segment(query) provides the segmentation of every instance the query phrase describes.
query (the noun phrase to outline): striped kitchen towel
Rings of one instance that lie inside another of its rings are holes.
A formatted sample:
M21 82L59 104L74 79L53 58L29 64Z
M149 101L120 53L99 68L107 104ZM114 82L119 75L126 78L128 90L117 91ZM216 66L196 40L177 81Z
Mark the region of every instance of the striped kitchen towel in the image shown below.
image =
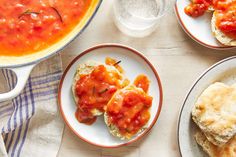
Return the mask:
M0 131L2 136L0 136L0 157L40 157L44 156L49 157L55 157L59 149L61 141L64 126L59 116L57 105L57 97L58 85L62 72L61 59L59 55L57 55L41 63L34 68L29 78L25 88L19 96L10 101L0 103ZM2 70L2 77L0 77L0 82L2 82L5 77L6 83L2 88L6 89L7 85L11 89L13 88L17 80L13 73L8 70Z

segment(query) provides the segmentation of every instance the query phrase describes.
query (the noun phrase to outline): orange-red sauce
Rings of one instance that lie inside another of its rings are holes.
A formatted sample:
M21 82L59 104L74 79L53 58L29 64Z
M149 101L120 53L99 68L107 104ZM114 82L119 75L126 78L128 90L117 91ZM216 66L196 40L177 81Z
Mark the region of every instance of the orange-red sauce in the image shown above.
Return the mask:
M212 0L193 0L193 2L186 7L185 8L185 13L190 16L194 17L198 17L204 14L206 10L207 12L208 8L208 7L212 5Z
M95 109L101 112L104 112L107 104L108 102L116 91L128 85L129 84L129 80L125 79L122 78L121 74L116 71L118 70L107 70L107 69L104 65L100 65L96 67L95 67L93 71L89 74L85 75L81 75L79 80L76 83L76 89L75 94L79 97L79 101L77 105L76 117L80 123L91 124L95 122L96 118L96 116L92 113L94 109ZM111 65L123 71L123 69L118 65L118 61L114 59L110 58L106 58L106 64Z
M235 0L231 3L224 2L226 3L220 2L222 3L218 4L218 8L222 8L220 9L216 10L215 14L216 16L216 25L223 33L232 38L236 39L236 0Z
M142 74L138 76L137 76L134 82L134 84L135 86L143 89L143 91L147 93L149 86L150 81L149 80L147 76L146 75L142 75Z
M119 130L119 131L122 135L126 137L130 137L137 133L149 120L150 119L150 115L149 108L151 107L152 103L152 97L143 91L138 90L134 88L133 90L126 90L124 89L117 92L107 106L108 123L115 125ZM142 85L141 86L146 88L147 81L141 76L139 77L137 77L136 81L139 82L138 85L144 80L146 82L142 82L146 85ZM141 78L141 80L137 79Z
M118 73L107 71L104 65L100 65L96 67L95 68L91 74L80 76L81 77L76 84L76 94L79 98L77 113L77 117L79 122L84 123L89 123L88 121L92 120L93 122L96 117L92 115L92 110L96 109L102 112L104 112L104 107L110 99L112 96L117 90L123 86L120 83L121 77Z
M204 14L207 9L208 11L209 6L213 7L215 11L216 15L216 25L218 29L219 29L228 36L232 38L236 39L236 0L194 0L193 2L186 7L185 8L185 13L190 16L195 17L196 17L200 16Z
M121 61L118 61L112 58L108 57L106 57L105 63L108 65L114 66L119 72L123 73L124 71L122 67L120 65Z
M88 9L91 3L91 0L0 0L0 56L20 56L33 53L44 49L50 46L62 38L70 31L71 31L80 20Z

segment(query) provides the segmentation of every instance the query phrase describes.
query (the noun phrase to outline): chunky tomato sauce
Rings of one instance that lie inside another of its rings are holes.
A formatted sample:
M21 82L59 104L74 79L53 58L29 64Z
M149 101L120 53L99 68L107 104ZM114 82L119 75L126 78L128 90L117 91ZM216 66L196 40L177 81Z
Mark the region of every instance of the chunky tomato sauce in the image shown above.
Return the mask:
M214 8L216 17L216 25L218 29L219 29L228 36L232 38L236 39L236 0L193 0L193 1L189 6L185 7L185 13L190 16L195 17L197 17L203 15L205 12L210 6Z
M236 39L236 0L232 1L234 2L229 3L225 2L226 3L220 2L222 3L218 4L218 7L222 9L215 10L217 11L215 13L216 17L216 25L223 33L232 38Z
M129 82L121 80L123 79L121 75L116 71L112 71L110 70L108 71L104 65L98 65L90 74L86 75L81 75L79 80L77 81L76 86L76 95L78 96L79 100L78 105L77 103L78 108L76 114L78 121L82 123L91 124L96 120L96 116L94 114L94 109L95 109L101 112L104 112L106 105L113 95L118 89L122 88L128 84Z
M149 86L150 81L149 80L146 75L141 75L137 76L134 82L134 84L135 86L143 89L143 91L147 93Z
M193 0L193 2L186 7L185 8L185 13L190 16L194 17L198 17L204 14L212 4L212 0Z
M91 4L91 0L0 0L0 56L20 56L36 52L46 48L50 46L62 38L70 31L71 31L80 20L88 9L90 4Z
M129 138L136 134L141 129L146 125L150 118L150 114L149 109L151 107L152 103L152 97L142 90L138 90L134 86L130 86L131 89L123 89L117 92L107 106L107 110L106 112L108 116L108 123L111 124L115 125L119 130L120 134L128 138ZM137 85L141 87L146 87L143 89L148 89L146 79L145 81L144 76L141 76L136 78ZM141 85L142 80L143 82L144 85Z

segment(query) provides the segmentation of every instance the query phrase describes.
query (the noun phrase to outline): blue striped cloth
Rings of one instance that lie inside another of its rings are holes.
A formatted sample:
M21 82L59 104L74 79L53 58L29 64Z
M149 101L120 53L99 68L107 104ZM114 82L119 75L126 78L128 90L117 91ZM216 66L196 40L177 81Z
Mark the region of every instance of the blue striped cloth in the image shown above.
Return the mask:
M49 156L56 155L59 148L63 129L63 124L60 120L57 108L57 98L58 84L62 74L61 59L59 55L58 55L48 60L43 62L36 66L32 72L24 89L20 95L14 99L6 102L0 103L0 126L2 137L3 143L2 149L0 146L0 156L20 157L21 156L25 157L30 156L41 156L44 152L44 156L51 155ZM6 79L6 84L9 89L13 89L16 83L17 79L12 71L6 70L2 70L2 77ZM43 147L50 149L48 155L46 149L42 150ZM57 137L53 137L55 133Z

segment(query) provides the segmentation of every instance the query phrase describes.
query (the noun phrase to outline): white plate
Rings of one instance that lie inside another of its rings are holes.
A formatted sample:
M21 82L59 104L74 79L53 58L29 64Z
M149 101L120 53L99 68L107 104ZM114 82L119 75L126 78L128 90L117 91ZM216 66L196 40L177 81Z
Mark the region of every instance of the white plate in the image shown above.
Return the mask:
M230 85L234 83L236 83L236 56L235 56L228 58L221 61L217 63L204 72L194 84L187 95L180 113L177 136L178 136L179 149L182 156L183 157L206 157L206 155L202 150L197 144L193 136L195 134L197 127L191 118L191 111L194 105L194 104L199 96L203 91L205 89L211 84L217 81L225 83Z
M224 45L217 41L217 40L213 35L211 29L211 23L212 13L214 12L208 12L206 13L202 16L197 18L193 18L185 14L184 9L190 2L190 0L176 0L175 9L176 14L179 22L182 27L187 34L193 39L204 46L214 49L223 50L235 48L236 47L226 46Z
M135 50L124 46L112 44L106 44L104 45L100 45L89 49L82 53L73 60L66 69L63 75L60 83L58 99L59 99L59 107L63 118L68 127L80 138L89 143L97 146L110 148L129 144L135 141L147 133L152 127L155 123L160 113L162 102L162 89L160 80L158 75L155 69L151 64L145 57ZM71 89L74 74L78 65L85 62L89 60L93 60L104 63L106 57L111 57L121 61L120 65L123 67L126 73L125 74L132 82L136 76L140 74L145 74L149 77L150 81L149 94L153 97L153 101L152 106L150 110L151 116L147 126L148 128L146 130L129 140L121 140L111 135L110 134L104 122L103 116L99 117L93 125L89 126L78 122L75 117L76 106L73 99Z

